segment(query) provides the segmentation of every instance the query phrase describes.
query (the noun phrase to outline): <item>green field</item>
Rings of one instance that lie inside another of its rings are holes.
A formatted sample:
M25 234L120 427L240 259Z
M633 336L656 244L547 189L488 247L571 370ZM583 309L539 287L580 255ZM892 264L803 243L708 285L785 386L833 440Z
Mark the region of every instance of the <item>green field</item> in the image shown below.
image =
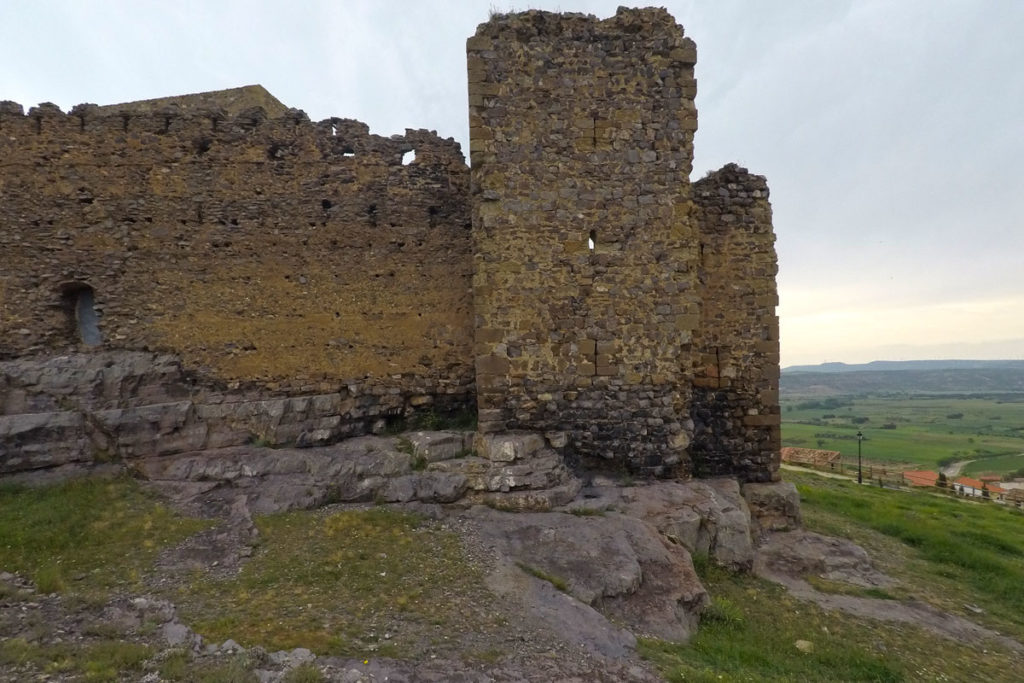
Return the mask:
M987 472L999 474L1015 471L1024 465L1024 460L1014 457L1024 453L1024 401L986 398L934 397L834 397L825 399L792 399L782 401L782 445L840 451L845 458L857 458L857 430L863 433L862 453L865 459L877 462L903 463L933 469L955 460L981 459L966 471L976 474Z

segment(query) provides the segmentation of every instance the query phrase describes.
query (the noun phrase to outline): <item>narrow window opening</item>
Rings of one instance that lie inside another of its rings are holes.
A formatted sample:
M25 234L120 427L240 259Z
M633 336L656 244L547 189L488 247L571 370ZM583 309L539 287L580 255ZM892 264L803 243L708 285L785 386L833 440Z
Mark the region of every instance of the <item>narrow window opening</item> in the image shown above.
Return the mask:
M402 157L402 165L408 165L414 162L416 158L416 154L415 150L413 150L404 153Z
M62 287L62 299L63 307L68 317L69 327L75 330L77 338L87 346L96 346L101 344L102 340L98 325L99 315L96 309L94 291L91 286L81 283L72 283Z
M211 139L204 137L194 140L195 156L201 156L205 154L210 150L212 143Z
M127 132L128 130L130 117L126 115L121 116L122 122L122 132Z
M42 117L35 117L35 131L37 135L41 134L42 128Z
M336 125L332 124L331 129L331 135L333 136L337 136L337 130L338 130Z
M589 234L588 243L588 247L591 252L594 252L596 248L596 230L591 230Z
M351 157L355 156L355 152L353 148L349 146L347 146L342 149L342 157Z

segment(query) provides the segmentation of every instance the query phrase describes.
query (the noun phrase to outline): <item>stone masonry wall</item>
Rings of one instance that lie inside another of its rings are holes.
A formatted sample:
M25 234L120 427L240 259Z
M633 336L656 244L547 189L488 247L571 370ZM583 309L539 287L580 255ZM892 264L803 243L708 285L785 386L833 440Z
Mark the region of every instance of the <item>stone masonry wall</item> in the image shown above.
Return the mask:
M737 475L748 481L778 480L780 444L779 381L779 323L775 310L778 300L775 278L777 265L766 179L732 163L694 183L693 193L700 230L700 276L703 304L701 329L695 340L694 394L691 409L696 431L690 449L696 476Z
M467 41L472 175L454 141L420 129L383 139L357 121L336 118L314 123L257 86L104 107L80 105L67 114L49 103L31 109L0 103L0 474L260 443L314 446L395 426L418 411L455 416L476 401L479 420L476 466L495 489L535 497L534 488L566 488L566 464L666 477L731 475L749 482L776 480L779 463L777 268L766 180L732 164L691 185L696 47L664 9L620 10L610 19L535 11L492 17ZM504 447L517 440L545 446L528 454Z
M432 403L467 404L473 393L469 177L457 143L418 129L387 138L369 134L367 126L353 120L331 119L314 123L296 109L272 120L258 107L230 116L225 110L166 107L133 113L81 105L67 115L52 105L41 105L24 114L19 104L0 103L0 345L0 358L41 357L87 350L77 327L83 309L94 303L102 349L174 353L188 372L213 386L261 392L263 396L338 394L375 397L389 414ZM415 151L415 160L403 165L403 154Z
M477 322L475 351L481 431L525 429L568 433L570 450L591 464L609 463L645 474L686 476L688 470L691 340L701 318L696 278L699 239L690 211L688 179L696 121L693 43L665 10L621 10L610 19L535 11L494 17L467 41L468 58L475 254L474 301Z

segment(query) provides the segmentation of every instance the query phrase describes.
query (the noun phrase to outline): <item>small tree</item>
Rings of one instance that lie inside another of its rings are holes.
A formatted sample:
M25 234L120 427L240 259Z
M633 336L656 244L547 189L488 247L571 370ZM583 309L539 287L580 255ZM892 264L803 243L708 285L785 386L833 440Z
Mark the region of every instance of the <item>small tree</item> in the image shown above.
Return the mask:
M948 485L948 481L947 476L944 472L939 472L936 484L937 487L945 489Z
M987 485L983 481L982 486L982 497L988 499L990 498L990 493L988 488Z

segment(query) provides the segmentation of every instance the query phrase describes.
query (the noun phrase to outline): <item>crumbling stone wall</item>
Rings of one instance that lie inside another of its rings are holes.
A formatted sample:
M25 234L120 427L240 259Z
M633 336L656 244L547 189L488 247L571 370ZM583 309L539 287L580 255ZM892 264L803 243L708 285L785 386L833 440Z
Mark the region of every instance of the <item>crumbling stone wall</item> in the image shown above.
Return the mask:
M317 445L384 428L389 420L424 408L453 413L478 398L480 469L493 489L535 498L533 489L566 487L564 460L657 476L732 475L751 482L777 479L779 451L778 362L774 241L766 180L732 164L690 185L696 114L695 47L665 9L620 10L610 19L535 11L491 17L468 42L472 178L456 142L419 129L383 139L355 120L329 119L315 124L256 86L107 107L81 105L67 114L47 103L24 113L20 104L0 102L0 473L90 462L99 457L138 458L258 442ZM506 448L509 439L536 442L538 456ZM503 435L512 429L545 435Z
M139 112L82 105L67 114L48 104L24 112L17 103L0 103L0 248L0 358L53 355L86 349L77 327L84 291L92 297L102 349L169 352L181 357L186 370L205 381L276 395L342 393L392 414L435 402L446 409L472 401L471 247L467 169L457 143L418 129L388 139L370 134L365 124L335 118L314 123L297 109L269 120L261 107L234 114L212 107L217 97L206 97L201 107L142 107ZM403 165L403 154L415 151L415 160Z
M491 18L468 42L474 240L477 383L481 430L527 429L568 432L571 450L592 463L606 461L646 474L687 475L688 463L691 341L701 318L696 276L699 238L690 208L688 179L696 121L693 43L665 10L622 10L603 22L591 16L534 11Z
M690 449L696 476L737 474L749 481L770 481L778 478L780 446L779 375L779 322L775 311L778 303L776 284L777 263L766 179L732 163L694 183L693 192L700 232L700 288L703 304L699 333L695 336L692 411L695 433Z

